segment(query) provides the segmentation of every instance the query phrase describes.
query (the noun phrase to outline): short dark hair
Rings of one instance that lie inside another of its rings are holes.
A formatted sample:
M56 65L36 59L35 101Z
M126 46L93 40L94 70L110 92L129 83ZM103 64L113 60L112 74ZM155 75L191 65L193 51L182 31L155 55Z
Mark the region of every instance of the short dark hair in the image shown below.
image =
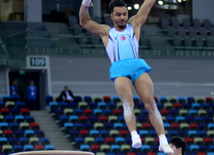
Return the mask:
M114 7L120 7L125 6L126 8L127 4L122 0L111 0L109 4L109 8L111 13L113 13Z
M176 146L176 148L177 148L181 147L182 149L182 155L184 155L186 150L187 145L183 138L179 137L175 137L177 136L170 138L169 143L170 144L171 142L171 144Z

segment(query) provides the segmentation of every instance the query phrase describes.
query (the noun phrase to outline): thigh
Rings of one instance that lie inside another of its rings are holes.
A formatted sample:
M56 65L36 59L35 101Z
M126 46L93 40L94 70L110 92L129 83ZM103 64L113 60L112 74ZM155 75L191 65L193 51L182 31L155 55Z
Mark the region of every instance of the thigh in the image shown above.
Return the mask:
M134 88L135 86L136 91L138 94L140 98L143 102L144 103L151 103L152 101L153 99L154 101L154 89L152 81L148 74L149 73L144 73L139 77L138 77L134 83Z
M122 102L127 101L132 102L133 97L132 92L132 82L129 78L125 77L117 77L114 82L116 90L119 96L122 101Z

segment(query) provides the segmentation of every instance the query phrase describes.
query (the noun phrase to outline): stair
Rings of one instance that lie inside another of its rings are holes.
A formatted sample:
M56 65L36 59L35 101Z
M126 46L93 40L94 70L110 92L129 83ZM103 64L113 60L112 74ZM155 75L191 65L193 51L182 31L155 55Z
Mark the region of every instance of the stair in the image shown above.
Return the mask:
M71 32L67 25L68 24L62 23L44 23L46 24L46 28L47 30L50 34L50 36L51 40L55 42L56 47L61 48L70 48L76 46L77 46L77 42L76 41L72 36Z
M42 110L38 111L31 111L31 116L33 116L35 120L36 123L39 123L40 126L40 130L43 130L46 138L49 138L51 146L52 145L54 145L56 151L57 150L74 150L74 149L70 143L70 141L66 138L65 134L61 131L59 127L55 121L51 116L46 110Z

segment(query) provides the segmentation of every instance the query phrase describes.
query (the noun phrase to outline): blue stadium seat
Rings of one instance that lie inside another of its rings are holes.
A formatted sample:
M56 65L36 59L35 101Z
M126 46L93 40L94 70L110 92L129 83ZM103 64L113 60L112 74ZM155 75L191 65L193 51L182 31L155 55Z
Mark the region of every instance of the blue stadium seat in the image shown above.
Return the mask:
M4 108L5 106L5 102L0 102L0 108Z
M69 106L67 102L59 102L59 108L62 109L69 108Z
M79 130L71 130L69 131L70 139L71 141L75 141L74 140L77 134L78 136L79 134Z
M106 110L107 104L106 102L98 102L97 104L97 108L100 109L104 110L105 108Z
M95 143L98 144L104 144L105 143L105 139L102 137L96 137L95 139Z
M28 137L33 137L35 133L35 131L30 129L26 129L28 130L24 130L24 136L30 138Z
M84 144L84 138L82 137L75 137L75 139L74 139L76 147L79 148L80 145L83 144Z
M14 133L15 137L17 137L18 138L23 136L24 135L24 131L20 130L15 130Z
M4 117L4 121L10 123L10 122L14 122L14 116L12 115L7 115Z
M125 138L123 137L115 137L115 144L119 144L120 145L124 143L125 142Z
M36 137L42 138L40 137L45 137L45 135L44 131L40 130L36 130L35 133Z
M0 129L4 130L9 128L9 123L5 122L0 122Z
M9 128L14 131L14 130L18 130L19 128L19 123L15 122L11 122L9 125Z
M167 97L163 96L160 96L159 99L159 103L165 104L164 103L168 102L168 101Z
M26 144L25 146L24 144L23 151L33 151L34 150L34 146L32 145Z
M29 115L30 116L26 116L25 118L26 122L30 123L35 122L35 121L34 117Z
M195 121L194 117L188 116L187 115L186 120L187 123L191 123Z
M29 139L26 137L20 137L19 140L19 144L23 146L23 145L27 145L29 143Z
M91 123L99 122L98 121L98 116L89 116L89 119Z
M79 121L79 116L75 115L70 115L68 121L72 123L80 122Z
M49 138L45 137L41 137L40 139L40 143L45 146L45 145L49 145L50 143L50 142Z
M112 129L113 128L113 124L111 123L105 123L104 126L105 129L108 130Z
M195 152L195 153L199 152L200 148L199 145L192 144L192 146L191 144L189 148L190 152Z
M25 106L25 102L21 101L17 101L15 104L16 108L21 109L21 108L25 108L26 104Z
M197 110L201 108L201 104L199 103L192 103L191 108L195 110Z
M124 116L118 116L118 122L123 123L125 123Z
M198 130L198 134L197 132L198 137L206 137L207 133L206 130Z
M163 124L165 129L168 130L171 128L171 127L170 123L165 123Z
M120 96L112 96L112 100L114 104L115 103L121 102L120 98L118 97Z
M49 105L49 102L53 102L54 99L53 98L51 95L46 95L45 97L45 101L46 105Z
M196 137L197 135L197 131L195 130L189 130L187 131L188 137Z
M8 138L4 137L0 137L0 145L2 145L7 144L8 140Z
M103 111L102 109L94 109L93 111L93 115L98 116L102 115Z
M163 104L161 103L156 103L157 106L159 110L162 110L163 108Z
M178 131L178 134L182 137L186 137L187 135L187 131Z
M186 103L186 98L184 97L178 97L177 99L178 103L182 103L182 104Z
M194 97L187 97L187 103L191 104L195 102L195 101Z
M80 146L80 150L83 151L90 151L90 146L86 144L81 144Z
M207 128L209 130L214 130L214 123L208 123Z
M80 129L84 128L84 124L82 123L76 123L75 122L74 127L76 130L80 130Z
M68 122L69 118L70 117L62 115L60 116L59 117L59 123L61 127L64 126L64 123Z
M151 146L149 145L141 145L143 146L139 149L143 152L146 153L151 152Z
M194 117L198 115L198 114L197 110L193 109L190 109L189 112L189 116L190 116Z
M55 150L55 149L54 145L45 145L45 150Z
M112 115L112 110L110 109L104 109L103 112L104 116L107 116Z
M90 96L84 96L83 99L83 101L88 103L92 103L92 97Z
M23 146L21 145L13 145L13 148L14 152L22 152L23 150Z
M66 134L68 134L70 130L74 129L74 124L72 123L66 122L68 123L64 123L64 129Z
M123 129L123 123L117 123L117 122L113 124L113 128L119 130Z
M214 145L212 144L213 145L209 145L209 150L210 152L214 152Z
M8 141L10 145L14 145L18 144L18 138L14 137L10 137L9 136Z
M96 109L97 107L97 103L92 102L91 104L89 101L88 106L89 107L91 108L89 109Z
M140 130L139 133L140 137L147 137L149 135L149 131L147 130Z
M93 137L98 137L100 133L99 132L98 130L90 130L89 133L90 136Z
M116 103L109 103L108 102L107 107L112 110L115 109L116 109Z
M69 104L69 108L76 109L78 108L78 103L76 102L70 102Z
M195 123L200 124L200 123L204 123L204 121L203 117L199 117L198 116L194 117L195 119Z
M170 136L168 137L178 136L178 131L176 130L169 130L168 135Z
M58 109L58 105L59 107L58 102L52 102L54 101L50 102L49 103L50 113L53 113L55 109Z
M175 120L176 118L176 123L180 123L185 122L185 117L183 116L176 116Z
M109 130L100 130L100 137L108 137L109 135Z
M167 116L166 118L166 122L171 123L175 122L175 117L173 116Z
M10 110L10 114L14 116L21 114L20 113L20 109L16 108L11 108Z
M157 135L156 131L154 130L150 130L149 132L149 136L152 137L156 137Z
M112 152L119 153L120 151L120 145L114 144L112 145L111 146L110 151Z
M85 123L84 125L85 129L91 130L91 128L92 130L94 126L93 123Z

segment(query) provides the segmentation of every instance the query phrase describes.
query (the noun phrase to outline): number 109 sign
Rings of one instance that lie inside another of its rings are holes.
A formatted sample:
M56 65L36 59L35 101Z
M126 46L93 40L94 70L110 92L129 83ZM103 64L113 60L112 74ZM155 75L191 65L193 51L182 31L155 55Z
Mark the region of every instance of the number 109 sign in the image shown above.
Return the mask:
M41 67L45 67L46 65L46 59L44 58L39 58L33 57L35 58L30 58L30 66Z

